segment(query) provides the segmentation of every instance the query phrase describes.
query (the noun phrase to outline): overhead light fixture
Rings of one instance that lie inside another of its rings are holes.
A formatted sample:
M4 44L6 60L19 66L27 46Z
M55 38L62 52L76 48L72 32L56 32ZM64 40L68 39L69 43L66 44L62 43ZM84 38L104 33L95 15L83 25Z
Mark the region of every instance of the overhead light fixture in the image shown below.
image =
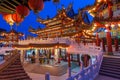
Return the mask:
M110 25L106 24L104 25L107 27Z
M107 2L107 0L104 0L104 2Z
M111 25L112 29L115 25L113 24Z
M97 25L95 22L94 26L96 27Z
M94 10L96 10L96 8L91 9Z
M108 30L105 30L105 32L108 32Z
M118 23L119 28L120 27L120 23Z
M96 1L100 3L102 1L103 0L98 0Z

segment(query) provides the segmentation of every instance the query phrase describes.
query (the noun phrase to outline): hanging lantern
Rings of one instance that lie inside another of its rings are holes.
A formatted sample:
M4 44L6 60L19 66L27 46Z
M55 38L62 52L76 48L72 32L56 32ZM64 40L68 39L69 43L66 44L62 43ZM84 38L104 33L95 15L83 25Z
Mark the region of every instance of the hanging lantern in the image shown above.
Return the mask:
M1 12L0 13L2 15L7 15L7 13Z
M16 13L12 15L12 18L14 22L18 25L23 21L23 18L22 18Z
M25 18L24 17L29 15L29 10L26 6L22 5L20 5L16 7L16 11L18 15L19 14L21 18Z
M14 22L12 18L12 14L4 14L3 17L3 18L11 27L14 23Z
M37 13L43 9L44 7L44 5L43 0L29 0L28 3L29 7L36 13Z

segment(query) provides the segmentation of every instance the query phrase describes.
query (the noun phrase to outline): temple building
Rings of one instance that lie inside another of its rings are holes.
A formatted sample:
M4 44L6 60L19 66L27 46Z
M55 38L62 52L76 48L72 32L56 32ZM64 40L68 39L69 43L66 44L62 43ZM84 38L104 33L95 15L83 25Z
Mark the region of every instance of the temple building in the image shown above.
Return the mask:
M0 80L102 80L106 79L113 80L120 80L120 51L119 46L120 42L120 0L95 0L94 4L86 6L82 8L77 10L77 14L74 10L75 2L70 2L66 8L63 4L61 8L58 8L62 0L20 0L22 1L16 0L6 0L4 1L0 1L0 13L6 23L10 25L11 29L9 32L3 29L0 29ZM34 29L34 26L30 26L32 23L29 22L29 26L28 30L30 34L35 34L35 36L26 36L27 30L25 33L19 32L18 33L19 29L14 31L14 26L18 26L18 27L24 26L20 24L28 25L23 21L27 21L27 16L33 14L37 17L36 22L40 25L44 25L44 28L40 27ZM46 20L42 18L41 14L39 15L40 11L44 10L47 3L49 4L53 3L56 7L56 16L52 17L47 16Z

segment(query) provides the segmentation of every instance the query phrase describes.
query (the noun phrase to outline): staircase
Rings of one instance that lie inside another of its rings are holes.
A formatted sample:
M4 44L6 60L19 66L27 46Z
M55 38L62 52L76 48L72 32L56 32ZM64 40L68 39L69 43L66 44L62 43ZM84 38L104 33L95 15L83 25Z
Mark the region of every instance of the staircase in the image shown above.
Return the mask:
M30 78L25 71L21 63L20 59L20 55L18 55L16 59L15 59L13 63L13 61L3 70L2 71L1 73L0 71L0 80L33 80L31 79Z
M101 66L99 74L102 75L108 76L111 77L120 79L120 58L110 57L103 57L102 65Z

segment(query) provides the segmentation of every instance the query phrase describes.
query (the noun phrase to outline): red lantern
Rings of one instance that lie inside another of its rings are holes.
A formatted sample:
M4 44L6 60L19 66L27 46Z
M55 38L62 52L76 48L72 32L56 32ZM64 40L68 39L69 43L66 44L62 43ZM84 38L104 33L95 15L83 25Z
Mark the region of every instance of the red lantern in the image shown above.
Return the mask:
M12 26L14 23L13 19L12 18L12 14L5 14L4 13L3 18L8 24Z
M29 0L28 3L29 7L36 13L37 13L44 8L44 5L43 0Z
M18 26L20 22L21 23L23 20L23 18L22 18L16 13L12 15L12 18L15 23L16 21L16 23Z
M24 17L29 15L29 10L26 6L22 5L20 5L16 7L16 11L18 15L19 13L20 17L24 18Z
M2 15L7 15L7 13L1 12L0 13Z

